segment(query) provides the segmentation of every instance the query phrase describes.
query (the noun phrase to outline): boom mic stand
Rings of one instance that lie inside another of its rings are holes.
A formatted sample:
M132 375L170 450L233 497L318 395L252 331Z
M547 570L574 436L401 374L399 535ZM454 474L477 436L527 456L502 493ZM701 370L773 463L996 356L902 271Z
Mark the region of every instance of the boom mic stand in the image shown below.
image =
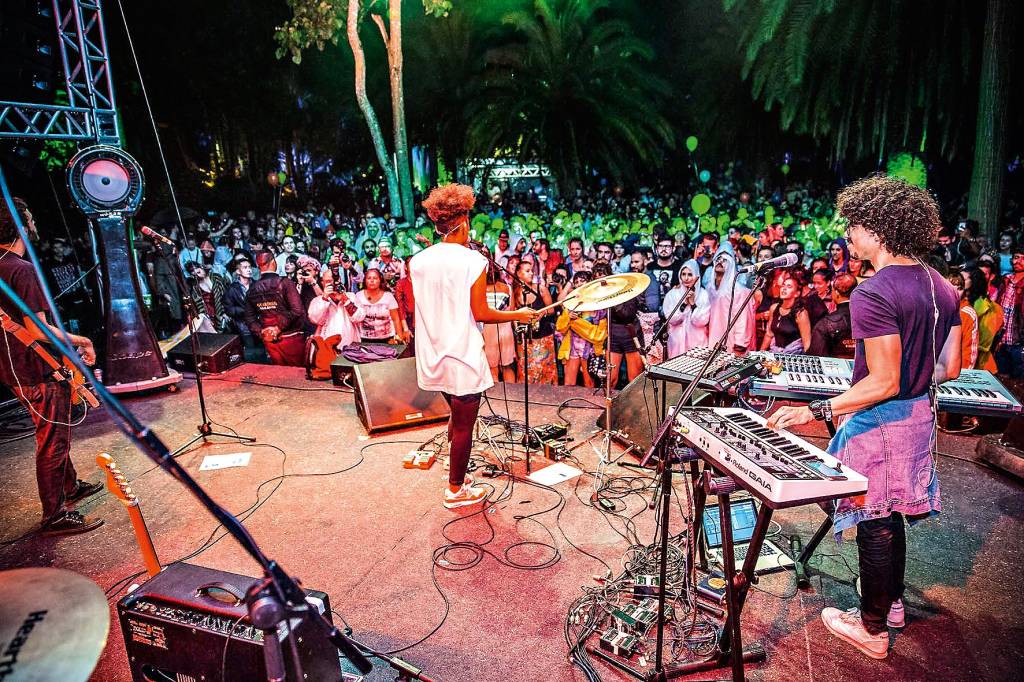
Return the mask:
M175 262L173 269L176 283L182 296L183 306L185 310L189 332L190 350L195 374L200 412L202 422L197 428L197 434L171 453L172 457L182 453L200 440L207 441L207 439L214 436L236 440L241 443L250 443L255 442L257 438L231 433L220 432L214 430L207 410L198 349L196 318L198 311L198 306L187 284L184 271L176 248L171 247L171 256ZM156 248L162 249L164 245L156 241Z
M523 364L524 408L524 416L525 432L524 436L525 452L525 465L527 474L532 472L530 454L534 435L530 427L529 406L529 388L528 365L528 343L532 338L532 325L515 324L515 329L522 339ZM482 243L470 240L468 246L484 256L490 263L516 280L516 275L494 259L486 249ZM541 300L540 292L527 284L517 281L518 285L534 295L536 299Z
M743 662L763 660L765 651L759 648L746 652L742 651L737 603L742 603L742 595L736 596L732 578L735 565L726 566L728 612L717 655L707 660L675 666L670 671L665 668L663 659L667 566L669 539L669 523L673 485L672 457L667 447L668 436L672 433L677 411L689 401L698 384L703 378L712 362L723 349L733 328L744 313L754 294L764 283L764 273L758 272L753 285L709 354L681 394L670 415L666 415L649 450L639 464L646 465L657 453L659 457L660 493L659 501L660 547L658 613L654 672L640 679L659 681L718 667L730 656L732 660L734 680L743 680ZM730 509L724 511L723 533L728 532L731 541ZM689 462L691 474L696 480L697 463L692 457ZM732 552L728 551L727 561L732 561ZM696 539L692 537L687 540L692 543Z
M264 577L249 588L245 599L252 625L264 632L263 649L267 678L272 682L281 682L286 679L285 655L279 636L282 631L287 633L288 649L294 674L291 679L304 680L291 619L311 619L335 647L365 676L374 668L365 654L379 658L397 670L401 679L431 681L419 669L400 659L377 652L347 636L307 602L303 591L297 582L275 561L266 556L241 522L211 498L208 494L176 459L159 437L118 401L100 381L94 387L100 400L115 419L116 424L135 446L166 472L186 487L239 544L263 569ZM87 373L88 369L75 351L71 349L47 326L39 322L36 314L1 278L0 289L23 313L35 322L50 343L81 372Z

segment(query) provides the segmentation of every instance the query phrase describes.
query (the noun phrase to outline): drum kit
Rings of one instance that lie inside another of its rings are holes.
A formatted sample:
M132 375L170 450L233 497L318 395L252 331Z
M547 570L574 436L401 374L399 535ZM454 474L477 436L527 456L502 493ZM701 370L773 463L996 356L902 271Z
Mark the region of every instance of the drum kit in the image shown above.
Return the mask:
M46 681L83 682L89 679L107 642L110 620L109 606L101 588L85 577L71 571L54 568L24 568L0 572L0 670L0 677L7 682L42 682Z

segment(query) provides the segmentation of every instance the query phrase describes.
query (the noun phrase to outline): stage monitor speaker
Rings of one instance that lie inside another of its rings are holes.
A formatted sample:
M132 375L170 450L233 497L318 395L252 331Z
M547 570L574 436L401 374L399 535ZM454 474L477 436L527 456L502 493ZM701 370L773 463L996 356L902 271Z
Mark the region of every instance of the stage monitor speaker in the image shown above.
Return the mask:
M203 333L197 333L198 357L201 370L204 374L211 374L224 372L240 364L244 359L244 351L240 336L233 334L225 334ZM173 347L167 354L168 361L171 366L180 371L195 371L192 354L191 339L185 338Z
M449 414L448 406L440 393L421 391L417 385L415 357L357 365L353 366L354 382L354 397L357 413L364 427L370 434L393 429L424 425L448 420Z
M611 412L612 430L616 435L616 440L627 446L635 446L641 455L649 449L660 425L660 415L662 395L666 391L666 406L673 407L678 400L684 387L680 384L649 380L645 372L638 376L612 398ZM692 404L697 404L704 400L708 394L698 388L691 397ZM602 410L596 423L599 428L605 429L605 415ZM655 383L659 384L656 397L655 393Z

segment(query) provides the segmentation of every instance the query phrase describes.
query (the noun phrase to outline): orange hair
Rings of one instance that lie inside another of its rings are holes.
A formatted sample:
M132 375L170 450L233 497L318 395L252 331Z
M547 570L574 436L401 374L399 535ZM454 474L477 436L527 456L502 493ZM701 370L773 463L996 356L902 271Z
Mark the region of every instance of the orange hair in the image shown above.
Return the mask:
M450 228L456 220L466 216L475 203L475 197L473 189L468 186L455 183L436 187L422 203L428 215L437 227L444 229Z

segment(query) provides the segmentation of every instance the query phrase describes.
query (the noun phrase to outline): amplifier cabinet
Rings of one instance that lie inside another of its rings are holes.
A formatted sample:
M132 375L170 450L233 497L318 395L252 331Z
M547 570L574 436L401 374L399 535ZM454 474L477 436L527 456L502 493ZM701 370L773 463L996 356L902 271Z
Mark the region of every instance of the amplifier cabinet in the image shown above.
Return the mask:
M233 595L243 595L255 578L183 563L173 564L118 602L117 610L133 682L248 682L266 679L263 655L263 633L251 626L244 603L238 603ZM295 620L293 624L301 664L307 680L341 681L342 673L338 652L315 623ZM306 589L307 599L330 620L331 612L327 593ZM281 640L289 680L298 679L293 668L288 641Z

